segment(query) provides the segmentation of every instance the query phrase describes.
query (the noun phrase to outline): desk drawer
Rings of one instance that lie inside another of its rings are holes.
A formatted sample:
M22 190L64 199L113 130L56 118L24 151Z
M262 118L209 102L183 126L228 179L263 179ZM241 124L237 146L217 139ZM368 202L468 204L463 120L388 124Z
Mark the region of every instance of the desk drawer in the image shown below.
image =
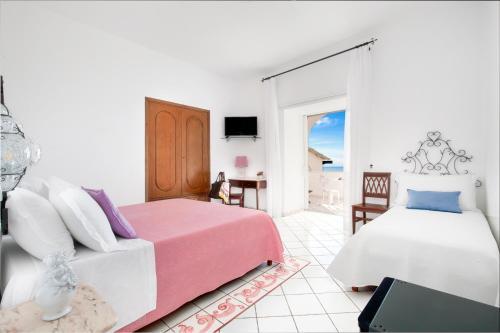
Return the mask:
M267 183L265 179L253 180L233 179L229 179L230 184L234 187L251 188L256 189L258 184L259 189L260 188L266 188Z
M250 188L256 188L257 183L253 181L240 181L240 185L241 187Z
M229 181L231 185L231 186L235 187L248 188L256 188L256 183L255 181L251 181L234 179L230 179Z

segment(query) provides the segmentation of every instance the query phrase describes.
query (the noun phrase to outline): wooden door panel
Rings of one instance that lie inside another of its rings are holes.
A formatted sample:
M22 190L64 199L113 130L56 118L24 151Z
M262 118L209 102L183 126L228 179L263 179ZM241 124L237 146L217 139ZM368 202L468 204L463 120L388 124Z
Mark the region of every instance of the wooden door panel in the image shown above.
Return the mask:
M148 99L146 101L146 197L148 201L180 196L182 192L181 177L182 172L181 155L181 112L180 108L156 100Z
M190 116L186 121L186 128L185 126L186 134L185 136L186 140L186 182L190 189L196 189L202 187L203 185L203 137L200 133L203 133L203 124L199 117Z
M182 113L182 190L183 194L198 193L205 193L209 191L210 182L209 167L209 113L205 111L189 110L185 109Z
M175 149L176 145L176 120L172 114L174 112L164 110L157 113L155 117L155 145L154 149L155 157L155 184L158 189L166 192L170 191L175 187L177 178L176 157L176 153Z

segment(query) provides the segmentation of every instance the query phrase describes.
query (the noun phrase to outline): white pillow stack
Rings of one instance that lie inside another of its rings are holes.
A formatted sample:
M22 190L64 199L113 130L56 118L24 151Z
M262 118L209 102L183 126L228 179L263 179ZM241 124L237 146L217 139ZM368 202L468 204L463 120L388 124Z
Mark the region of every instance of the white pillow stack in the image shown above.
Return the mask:
M69 257L73 257L75 252L73 238L94 251L105 252L119 250L120 248L106 216L100 207L90 195L79 187L68 183L55 177L51 177L48 182L36 177L24 178L14 191L9 192L6 207L9 211L9 233L19 246L36 258L42 259L48 255L62 251Z
M49 195L49 199L61 216L64 222L74 238L84 245L95 251L103 252L107 252L119 249L117 241L106 216L98 204L83 190L79 187L75 186L55 177L51 177L48 182L50 190Z
M35 193L39 195L48 200L49 198L49 188L47 182L43 179L39 177L28 176L24 176L21 180L17 187L25 189Z
M398 189L395 203L398 205L402 205L406 206L408 201L408 195L407 190L410 189L420 191L438 191L445 192L460 191L459 201L460 207L462 211L471 210L476 210L476 201L475 186L476 178L472 175L424 175L403 173L396 176L396 181Z
M74 247L73 240L64 223L55 209L49 201L38 194L22 188L18 188L8 194L8 199L6 202L6 207L9 211L9 233L19 246L35 257L41 259L48 255L56 252L63 251L67 256L72 257L75 251Z

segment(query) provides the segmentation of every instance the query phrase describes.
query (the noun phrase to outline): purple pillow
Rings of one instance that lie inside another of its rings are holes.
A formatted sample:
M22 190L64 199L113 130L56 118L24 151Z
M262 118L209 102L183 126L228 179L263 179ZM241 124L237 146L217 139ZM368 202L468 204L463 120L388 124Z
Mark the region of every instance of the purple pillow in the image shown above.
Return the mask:
M119 211L104 191L103 189L99 190L89 189L82 187L98 204L102 209L107 217L111 227L114 233L124 238L137 238L137 235L134 229L126 219Z

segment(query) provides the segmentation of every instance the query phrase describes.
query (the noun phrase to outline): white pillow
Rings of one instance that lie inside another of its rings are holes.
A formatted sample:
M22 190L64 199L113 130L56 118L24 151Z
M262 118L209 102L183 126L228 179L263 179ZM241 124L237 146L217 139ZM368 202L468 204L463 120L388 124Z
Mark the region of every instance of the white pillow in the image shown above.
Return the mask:
M17 188L13 191L9 192L6 204L9 216L9 233L19 246L33 256L39 259L43 259L47 255L62 251L68 256L72 257L75 251L72 237L55 209L49 201L41 196L28 190L21 188Z
M18 186L20 188L26 189L39 195L46 199L49 199L49 190L47 182L43 179L39 177L25 176L21 179L21 180Z
M395 202L398 205L406 205L408 201L408 196L407 189L410 189L420 191L441 191L445 192L456 191L460 191L459 202L461 210L476 210L475 177L471 175L429 175L409 174L403 173L396 176L396 181L398 185L397 196Z
M110 226L108 219L98 204L85 191L80 188L54 177L50 177L49 182L50 191L49 196L50 200L61 216L74 238L84 245L95 251L104 252L108 252L118 249L118 244Z

